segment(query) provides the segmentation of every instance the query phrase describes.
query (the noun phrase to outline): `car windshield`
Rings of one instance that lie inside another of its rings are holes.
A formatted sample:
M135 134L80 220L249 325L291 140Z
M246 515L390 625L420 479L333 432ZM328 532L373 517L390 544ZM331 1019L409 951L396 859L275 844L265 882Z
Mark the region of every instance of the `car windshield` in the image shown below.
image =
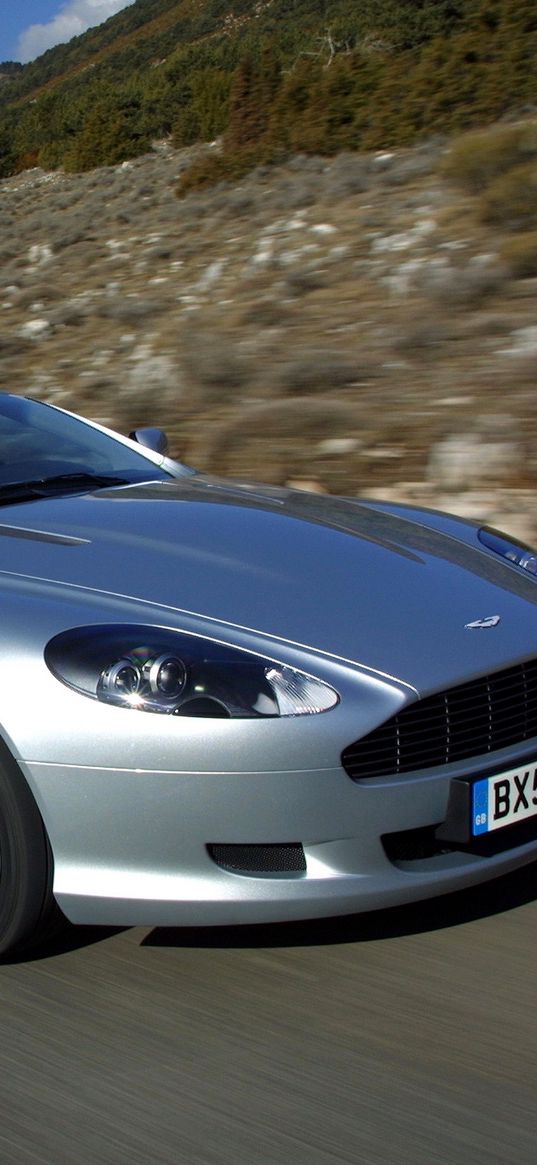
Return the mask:
M48 482L59 488L91 488L92 482L100 486L151 480L165 480L173 476L135 450L82 420L42 403L25 398L0 394L0 493L9 493L11 489Z

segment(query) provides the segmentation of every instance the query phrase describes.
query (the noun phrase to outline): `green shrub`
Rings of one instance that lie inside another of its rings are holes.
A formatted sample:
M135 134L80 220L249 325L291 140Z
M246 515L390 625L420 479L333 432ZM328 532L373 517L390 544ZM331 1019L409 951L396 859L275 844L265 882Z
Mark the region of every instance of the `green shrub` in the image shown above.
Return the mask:
M467 133L456 139L442 167L444 175L471 193L480 193L488 188L490 184L510 170L537 158L537 121L530 121L523 124L497 127L485 130Z
M220 182L234 182L238 181L253 169L260 159L254 150L245 150L239 153L230 155L217 153L207 154L197 159L181 174L177 190L178 197L183 197L192 190L208 188Z
M503 261L516 278L528 278L537 277L537 231L532 231L519 234L505 241L500 252Z
M527 231L537 227L537 160L514 167L492 182L481 198L481 213L485 221L492 223L506 230Z

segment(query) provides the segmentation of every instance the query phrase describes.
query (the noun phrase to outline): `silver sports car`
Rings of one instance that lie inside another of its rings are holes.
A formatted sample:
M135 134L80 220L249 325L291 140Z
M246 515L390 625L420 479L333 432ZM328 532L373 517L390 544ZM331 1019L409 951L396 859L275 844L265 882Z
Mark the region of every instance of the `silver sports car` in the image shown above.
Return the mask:
M167 459L163 433L143 429L127 439L42 402L0 394L1 612L0 733L0 954L44 936L56 911L74 923L159 925L256 923L338 915L417 900L489 879L537 858L537 559L530 549L489 528L438 513L214 479Z

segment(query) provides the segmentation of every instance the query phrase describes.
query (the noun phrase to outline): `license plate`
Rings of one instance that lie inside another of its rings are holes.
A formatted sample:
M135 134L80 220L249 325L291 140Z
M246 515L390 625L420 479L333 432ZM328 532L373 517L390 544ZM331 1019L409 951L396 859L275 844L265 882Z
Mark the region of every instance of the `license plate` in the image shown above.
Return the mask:
M537 763L533 763L479 780L473 783L472 788L471 830L473 836L479 836L525 820L537 816Z

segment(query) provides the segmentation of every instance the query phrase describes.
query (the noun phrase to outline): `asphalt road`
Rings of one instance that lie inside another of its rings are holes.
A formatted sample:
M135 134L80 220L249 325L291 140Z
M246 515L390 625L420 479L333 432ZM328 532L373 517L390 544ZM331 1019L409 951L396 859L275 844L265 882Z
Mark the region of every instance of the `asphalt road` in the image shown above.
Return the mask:
M209 931L77 930L32 958L0 967L0 1165L258 1165L534 1165L537 1158L537 1039L535 985L537 974L537 866L476 891L409 908L317 924Z

